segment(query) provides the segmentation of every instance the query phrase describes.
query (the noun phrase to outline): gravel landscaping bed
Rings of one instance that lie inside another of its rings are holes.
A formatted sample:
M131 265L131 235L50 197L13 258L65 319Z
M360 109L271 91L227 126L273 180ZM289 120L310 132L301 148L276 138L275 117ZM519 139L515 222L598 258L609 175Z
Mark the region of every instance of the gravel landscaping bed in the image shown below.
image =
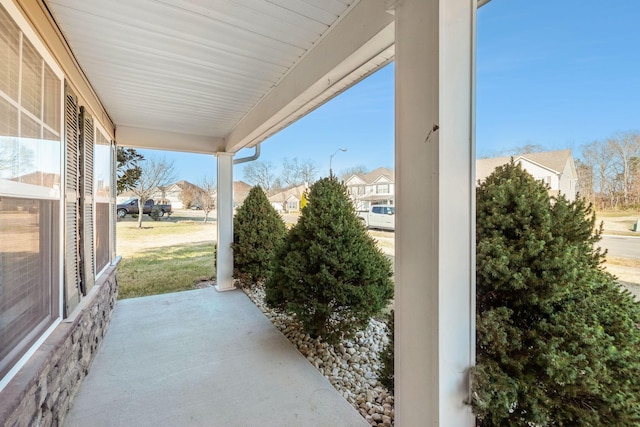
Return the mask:
M254 303L283 334L329 381L360 413L371 425L382 427L394 426L394 398L378 381L377 374L380 364L378 354L388 342L386 324L372 319L367 329L357 333L353 340L345 340L334 347L318 339L312 339L302 332L300 325L289 315L268 308L264 302L264 289L262 285L257 285L252 288L242 288Z

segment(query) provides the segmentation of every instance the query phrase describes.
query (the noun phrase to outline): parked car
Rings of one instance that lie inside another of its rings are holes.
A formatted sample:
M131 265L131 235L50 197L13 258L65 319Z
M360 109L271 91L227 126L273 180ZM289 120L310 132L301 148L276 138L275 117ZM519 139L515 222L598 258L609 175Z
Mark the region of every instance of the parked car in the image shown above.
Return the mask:
M117 205L117 214L119 218L124 218L128 214L138 214L139 210L138 199L132 198L122 203ZM148 199L145 203L143 207L143 214L151 215L151 213L154 207L159 208L159 216L170 215L172 212L172 208L170 204L156 204L152 199Z
M358 216L365 224L367 228L374 228L388 230L395 230L395 206L387 205L374 205L367 211L359 211Z

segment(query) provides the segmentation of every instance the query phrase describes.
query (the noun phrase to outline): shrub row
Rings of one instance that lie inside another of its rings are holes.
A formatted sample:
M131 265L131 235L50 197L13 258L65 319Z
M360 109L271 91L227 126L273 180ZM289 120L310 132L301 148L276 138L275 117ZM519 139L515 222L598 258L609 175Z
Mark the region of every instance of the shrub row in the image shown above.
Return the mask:
M357 216L344 185L332 177L319 180L309 190L308 200L296 225L288 233L282 220L259 187L254 187L236 214L234 221L234 276L242 287L261 282L265 283L266 303L273 308L278 308L294 315L311 337L320 337L328 342L336 342L340 339L352 336L356 331L365 327L371 317L387 306L393 295L391 263L378 248Z
M477 364L473 371L471 404L480 426L565 425L586 425L640 426L640 305L602 266L605 255L595 244L600 240L601 228L596 228L593 208L582 200L570 201L562 196L551 198L545 185L512 162L499 168L477 188L476 280L477 284ZM234 245L238 278L246 284L264 280L267 304L294 314L309 334L331 342L351 334L388 303L392 295L390 263L377 248L356 216L343 185L331 177L314 183L298 223L287 234L281 220L260 189L255 189L259 203L247 200L236 216ZM389 389L393 387L393 338L391 334L390 344L384 351L380 379ZM256 214L244 213L243 209L257 210Z

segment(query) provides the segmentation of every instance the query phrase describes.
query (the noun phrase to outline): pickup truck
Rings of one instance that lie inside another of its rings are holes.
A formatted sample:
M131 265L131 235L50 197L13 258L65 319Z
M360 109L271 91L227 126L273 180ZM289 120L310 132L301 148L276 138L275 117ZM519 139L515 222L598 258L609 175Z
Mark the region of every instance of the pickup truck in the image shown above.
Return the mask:
M126 201L122 203L117 205L117 212L118 218L124 218L128 214L138 214L139 212L138 199L133 198ZM166 214L170 215L172 211L172 208L170 204L156 204L152 199L148 199L145 203L143 207L143 214L151 215L152 209L155 207L159 208L159 216L163 216Z
M395 231L395 206L385 205L374 205L367 211L358 211L358 216L364 223L367 228L375 228Z

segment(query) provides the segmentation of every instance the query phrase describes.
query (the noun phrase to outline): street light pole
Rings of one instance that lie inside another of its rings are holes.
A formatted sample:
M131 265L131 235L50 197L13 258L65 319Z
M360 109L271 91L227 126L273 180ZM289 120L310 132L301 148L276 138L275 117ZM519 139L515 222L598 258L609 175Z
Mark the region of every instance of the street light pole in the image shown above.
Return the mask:
M328 176L332 177L333 176L332 171L332 159L336 153L340 151L345 152L348 150L345 148L338 148L332 155L331 153L330 160L330 175Z

